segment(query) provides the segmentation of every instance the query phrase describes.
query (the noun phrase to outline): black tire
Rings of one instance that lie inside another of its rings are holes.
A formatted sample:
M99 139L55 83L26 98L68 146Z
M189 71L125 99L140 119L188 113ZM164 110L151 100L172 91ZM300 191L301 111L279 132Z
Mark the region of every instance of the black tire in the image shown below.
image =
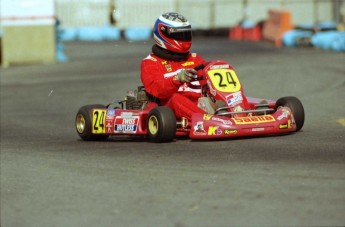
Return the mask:
M150 141L158 143L163 142L168 142L172 141L175 137L176 133L176 118L173 112L170 108L164 106L160 106L151 110L148 115L147 122L147 131L148 131L147 135L150 140Z
M77 132L81 138L85 141L102 141L106 140L109 136L110 135L100 134L92 134L92 110L98 108L107 108L103 105L99 104L95 104L93 105L87 105L80 108L76 116L75 123Z
M278 99L276 103L275 108L277 110L279 106L285 106L290 108L294 117L296 124L297 128L296 131L298 131L303 127L305 118L305 114L303 106L301 102L298 98L290 96L291 97L285 97Z

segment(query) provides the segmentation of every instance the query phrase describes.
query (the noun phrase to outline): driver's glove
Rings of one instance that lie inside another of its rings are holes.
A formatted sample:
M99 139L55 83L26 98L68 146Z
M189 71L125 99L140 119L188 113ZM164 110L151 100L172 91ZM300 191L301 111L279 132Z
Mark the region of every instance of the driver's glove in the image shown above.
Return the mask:
M195 76L197 73L197 71L193 69L181 69L181 70L178 74L178 80L183 83L186 82L190 82L194 80Z

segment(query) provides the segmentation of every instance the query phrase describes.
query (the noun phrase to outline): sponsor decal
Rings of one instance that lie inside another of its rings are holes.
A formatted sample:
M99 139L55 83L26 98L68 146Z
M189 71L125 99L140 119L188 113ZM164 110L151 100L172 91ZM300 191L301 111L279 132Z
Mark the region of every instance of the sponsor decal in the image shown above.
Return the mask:
M196 64L192 61L188 61L182 64L183 67L190 66Z
M224 124L228 125L232 125L232 124L231 120L228 120L222 119L218 117L212 117L211 119L213 120L222 122Z
M107 110L106 119L106 120L110 120L114 118L115 114L115 109L110 109L112 110Z
M213 115L208 114L204 114L203 116L203 120L212 120L222 122L224 124L228 125L232 125L232 121L230 120L223 119L218 117L216 117Z
M212 117L212 115L208 114L204 114L203 117L204 120L210 120Z
M290 111L284 108L283 110L282 108L282 114L276 118L278 119L276 120L282 120L284 118L288 118L290 115L291 114Z
M132 112L121 112L121 116L125 117L128 116L132 116L136 114Z
M106 120L106 132L109 133L113 133L114 131L114 125L112 120Z
M269 115L264 115L262 116L243 117L237 117L233 118L235 124L248 124L261 123L274 122L275 120L273 116Z
M168 64L166 65L165 66L165 67L167 71L167 72L171 72L172 70L171 66L172 65Z
M264 131L266 129L264 128L253 128L252 131L255 132L260 131Z
M115 132L130 133L134 133L137 131L139 120L139 116L130 116L124 117L120 116L122 117L116 117L115 119L114 130Z
M237 134L238 131L235 129L229 129L231 130L226 129L225 131L224 129L224 134L226 135L233 134Z
M225 64L223 65L213 65L209 68L212 69L225 69L229 68L229 64Z
M107 111L107 115L115 115L115 109L110 109L108 110Z
M226 100L229 107L232 107L241 103L242 103L243 99L241 92L239 91L240 92L235 92L227 96L226 95Z
M162 61L162 63L161 61L162 65L166 65L167 63L167 61Z
M281 124L279 125L279 129L285 129L293 127L291 126L291 122L292 121L288 120L287 124Z
M206 131L204 130L204 126L202 121L201 121L197 122L197 124L193 127L194 131L193 133L195 134L193 135L206 135Z
M220 127L218 126L210 126L208 129L208 135L220 135L222 134L222 130L218 128Z
M280 124L279 127L279 129L287 129L288 127L288 125L286 124Z

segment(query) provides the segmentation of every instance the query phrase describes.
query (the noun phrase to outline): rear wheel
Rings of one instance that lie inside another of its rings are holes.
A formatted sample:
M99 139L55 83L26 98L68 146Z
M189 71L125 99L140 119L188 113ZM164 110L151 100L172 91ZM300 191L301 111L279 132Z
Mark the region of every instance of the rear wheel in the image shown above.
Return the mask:
M168 142L172 141L175 137L176 133L176 120L175 116L173 112L170 108L164 106L160 106L153 109L149 112L147 122L147 127L148 133L147 135L150 140L150 141L159 143L160 142Z
M80 108L76 116L75 123L77 132L82 139L86 141L102 141L107 139L109 135L99 134L92 134L92 110L98 108L103 109L101 108L106 108L104 105L96 104L92 105L87 105Z
M277 110L279 106L285 106L290 108L294 117L296 124L297 127L296 131L299 131L303 126L305 118L305 114L303 106L299 99L295 97L289 96L291 97L285 97L278 99L276 103L275 108Z

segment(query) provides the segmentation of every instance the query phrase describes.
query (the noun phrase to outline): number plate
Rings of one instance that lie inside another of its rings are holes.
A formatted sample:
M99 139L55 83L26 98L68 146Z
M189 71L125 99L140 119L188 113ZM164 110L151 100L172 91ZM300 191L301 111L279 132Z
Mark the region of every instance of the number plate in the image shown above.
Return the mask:
M100 134L105 133L105 126L106 110L99 110L95 109L94 111L93 109L93 121L92 125L93 125L92 129L92 133L95 134Z
M236 74L234 70L226 69L216 69L212 70L209 70L208 73L209 77L213 84L214 88L222 92L236 92L240 90L241 89L241 85Z

